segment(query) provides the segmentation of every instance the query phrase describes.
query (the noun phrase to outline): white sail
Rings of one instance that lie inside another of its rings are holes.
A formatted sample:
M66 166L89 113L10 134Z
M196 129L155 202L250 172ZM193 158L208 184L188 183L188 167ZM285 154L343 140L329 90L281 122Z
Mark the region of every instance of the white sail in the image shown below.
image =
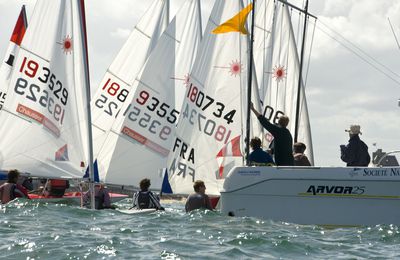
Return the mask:
M106 139L113 125L120 125L124 118L120 112L124 103L132 97L132 86L137 76L158 40L160 36L168 24L169 0L155 0L140 20L133 30L128 39L106 72L99 86L91 104L94 141L94 154L96 158L103 147ZM108 163L103 159L98 161L103 168L107 168ZM107 145L115 145L115 141L110 143L110 140Z
M194 60L201 37L200 0L187 0L162 35L149 57L141 72L134 82L131 92L135 95L129 99L131 103L125 105L120 117L124 119L122 125L114 124L108 137L98 156L100 177L108 183L124 185L128 184L138 186L140 180L146 177L150 179L153 188L160 188L162 182L161 169L166 167L166 162L172 142L173 135L186 89L187 78ZM108 161L108 167L103 163Z
M63 0L39 0L36 4L29 27L26 32L16 59L7 94L7 98L3 108L0 112L0 168L5 169L16 168L22 171L31 173L36 176L65 178L82 176L82 162L86 163L88 156L88 133L86 125L81 122L87 122L84 62L86 58L82 42L87 40L82 38L80 7L81 1Z
M24 5L21 10L13 31L11 36L10 41L5 57L3 61L0 65L0 110L1 110L5 101L6 96L9 85L10 80L15 61L18 54L19 49L27 27L27 22L25 10Z
M288 6L279 2L275 3L271 0L264 0L259 3L259 12L256 16L256 27L255 44L258 54L254 56L257 70L258 81L260 85L261 93L265 92L265 96L263 100L263 112L266 117L273 122L277 124L277 119L283 114L287 115L290 120L288 128L294 137L295 131L296 107L299 76L299 59ZM298 128L298 141L305 143L307 147L306 154L312 164L313 162L313 152L309 119L304 84L301 82L299 123ZM272 137L267 132L266 140L270 141Z
M168 169L170 177L170 182L173 192L179 194L187 194L193 192L193 181L201 179L205 182L208 194L218 194L225 175L232 166L242 164L242 150L241 145L244 114L247 108L243 104L246 99L247 79L247 48L248 43L247 36L238 32L232 32L220 34L211 34L214 29L232 17L236 17L243 8L241 1L233 0L234 1L217 0L211 13L198 55L194 64L177 128L176 135L168 161Z
M169 17L169 0L155 0L142 17L131 33L128 39L106 72L98 88L91 105L92 115L93 115L92 126L94 142L94 156L97 160L100 174L103 181L108 170L112 154L119 137L112 133L122 124L124 119L123 112L120 113L125 101L132 99L134 92L133 85L135 80L157 42L160 36L167 26Z

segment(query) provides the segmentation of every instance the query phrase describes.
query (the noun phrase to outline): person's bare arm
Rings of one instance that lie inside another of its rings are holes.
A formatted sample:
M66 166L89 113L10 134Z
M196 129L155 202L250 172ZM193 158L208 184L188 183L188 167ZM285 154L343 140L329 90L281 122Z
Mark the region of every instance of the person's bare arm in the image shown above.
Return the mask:
M254 107L253 103L251 101L250 108L256 116L257 117L258 117L262 114L261 113L257 111Z

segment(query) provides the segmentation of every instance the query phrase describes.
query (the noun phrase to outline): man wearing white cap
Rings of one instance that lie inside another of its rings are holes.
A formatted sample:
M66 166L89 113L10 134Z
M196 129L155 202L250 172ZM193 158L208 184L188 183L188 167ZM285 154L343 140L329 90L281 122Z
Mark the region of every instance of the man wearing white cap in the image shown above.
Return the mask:
M348 166L368 166L370 160L370 156L368 152L368 147L359 137L360 133L361 134L359 125L351 125L349 129L344 130L349 133L349 137L350 137L348 145L340 145L341 151L341 157L342 161L346 162Z

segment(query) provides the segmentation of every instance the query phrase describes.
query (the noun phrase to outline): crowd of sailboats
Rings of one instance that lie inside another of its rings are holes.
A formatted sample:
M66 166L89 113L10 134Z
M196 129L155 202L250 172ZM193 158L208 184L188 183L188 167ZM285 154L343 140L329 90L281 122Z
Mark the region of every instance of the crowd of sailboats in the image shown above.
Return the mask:
M393 222L400 213L395 207L400 200L396 190L400 173L398 168L387 168L379 181L367 172L380 169L271 167L245 167L245 157L249 149L245 140L255 136L261 137L266 147L272 140L272 136L263 130L254 116L249 113L249 100L273 123L283 114L292 118L288 127L297 140L306 144L308 157L313 163L313 153L302 67L305 34L296 38L292 24L293 9L299 12L304 25L312 15L283 0L260 0L250 4L240 0L216 0L203 34L200 0L186 0L173 19L169 22L169 0L154 0L134 29L105 74L91 101L84 7L84 0L38 0L24 36L8 50L0 71L1 91L4 100L0 114L0 169L16 168L37 177L82 179L87 166L90 170L90 183L94 180L93 162L97 163L100 180L108 184L136 186L142 178L150 178L154 189L160 188L166 176L174 194L187 194L193 192L192 183L199 179L205 181L209 195L221 196L220 209L226 215L267 217L276 220L308 224L339 224L343 225L383 223ZM368 216L368 205L374 204L392 215L389 219L379 215L356 222L356 211ZM336 216L336 211L347 211L351 217ZM382 183L390 183L393 190L382 190Z

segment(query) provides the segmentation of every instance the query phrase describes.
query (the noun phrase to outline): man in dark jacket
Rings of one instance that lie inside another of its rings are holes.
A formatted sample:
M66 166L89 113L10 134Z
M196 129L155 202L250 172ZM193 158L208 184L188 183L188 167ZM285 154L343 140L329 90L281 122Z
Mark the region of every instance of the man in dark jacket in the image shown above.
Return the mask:
M274 165L274 162L271 156L266 152L262 150L261 146L262 142L261 141L258 137L253 137L250 142L250 147L254 150L249 154L249 158L250 164L259 165L259 164L264 165Z
M370 156L368 152L368 146L359 138L359 134L361 134L359 125L351 125L350 128L344 131L349 132L349 137L350 137L348 145L340 145L341 151L341 157L342 161L346 162L348 166L368 166L370 160Z
M281 116L278 121L278 126L271 123L260 113L254 108L253 103L251 103L251 109L258 119L263 127L271 133L274 138L274 153L275 161L276 165L281 166L294 166L293 149L292 151L293 140L290 131L286 128L289 122L289 118L286 116Z

